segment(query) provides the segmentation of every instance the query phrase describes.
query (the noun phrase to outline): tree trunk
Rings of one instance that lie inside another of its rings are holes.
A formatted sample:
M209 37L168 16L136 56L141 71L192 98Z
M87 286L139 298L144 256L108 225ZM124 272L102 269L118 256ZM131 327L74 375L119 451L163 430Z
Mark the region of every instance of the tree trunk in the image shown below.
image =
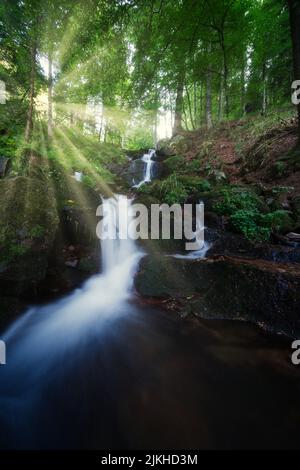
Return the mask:
M218 120L221 121L222 121L223 117L223 110L224 92L224 70L222 70L220 82L219 98L218 115Z
M187 84L186 85L186 91L188 103L188 107L189 111L190 119L193 131L194 129L195 131L195 122L194 120L192 106L191 99Z
M206 123L207 129L211 129L213 125L212 120L212 73L210 70L207 72L206 79Z
M264 62L263 67L263 94L262 111L262 115L265 116L266 116L267 110L267 76L266 65Z
M104 121L104 107L102 102L101 113L101 117L99 133L99 142L103 141L102 140L103 131Z
M294 80L300 80L300 4L299 0L288 0L289 9L292 41L293 51L294 76ZM300 103L297 108L298 108L298 145L300 145Z
M173 131L173 135L177 134L183 130L182 125L183 102L184 80L184 75L182 71L179 75L177 86L176 104L175 107L175 117Z
M158 139L158 110L156 110L154 116L153 133L153 139L155 146L156 146Z
M51 139L53 136L53 79L52 72L53 64L52 55L53 54L49 53L48 58L48 69L49 67L48 74L48 137Z
M29 103L29 107L27 116L27 120L25 132L25 140L28 144L32 136L33 127L34 111L35 86L36 72L36 63L37 49L36 42L34 41L31 48L31 67L30 86Z
M246 88L246 81L245 76L246 70L246 62L245 53L243 56L241 74L241 113L243 117L245 114L245 108L246 102L245 104Z
M197 105L197 84L198 83L194 82L194 97L193 95L194 103L194 121L196 128L197 126L197 116L198 112Z
M204 116L203 95L203 83L201 80L200 93L200 126L202 126L204 122Z
M226 116L228 119L229 115L229 105L228 84L228 71L227 56L227 52L226 50L224 33L222 30L220 37L221 46L223 57L223 84L225 96L225 110Z

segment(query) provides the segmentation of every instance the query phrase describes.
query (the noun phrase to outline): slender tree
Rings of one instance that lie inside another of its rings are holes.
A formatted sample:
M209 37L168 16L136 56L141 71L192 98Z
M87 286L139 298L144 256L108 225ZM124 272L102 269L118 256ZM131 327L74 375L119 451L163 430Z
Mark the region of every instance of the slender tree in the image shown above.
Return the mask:
M292 40L293 54L294 76L294 80L300 80L300 0L288 0L290 19L291 32ZM300 145L300 103L298 106L298 145Z
M175 135L182 131L182 122L183 104L184 82L184 72L180 71L178 76L177 87L176 96L175 113L175 117L173 131L173 135Z
M37 42L35 37L33 37L31 47L31 63L30 82L29 103L25 133L25 140L28 144L31 138L34 125L34 104L36 84L37 52Z

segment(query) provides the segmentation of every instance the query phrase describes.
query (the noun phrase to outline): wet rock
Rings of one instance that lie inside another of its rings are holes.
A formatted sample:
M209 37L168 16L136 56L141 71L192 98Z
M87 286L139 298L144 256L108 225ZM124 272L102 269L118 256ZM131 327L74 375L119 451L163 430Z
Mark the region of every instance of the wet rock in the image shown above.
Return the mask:
M279 245L291 247L296 248L300 248L300 243L296 240L298 239L292 239L286 236L276 233L274 235L273 233L273 238Z
M152 167L152 180L155 179L160 179L166 176L166 171L164 163L155 161Z
M217 229L222 230L224 227L224 218L221 216L220 216L214 212L205 211L205 227L207 227L211 229Z
M78 270L90 274L95 274L99 272L100 266L100 256L98 251L92 255L81 258L78 265Z
M179 260L171 257L162 256L158 253L155 255L151 255L146 257L141 261L138 273L135 278L135 286L138 292L143 296L164 298L173 297L184 297L193 294L195 290L195 286L192 280L193 273L191 272L192 263L183 260Z
M149 149L140 149L138 150L126 150L126 154L131 160L135 160L141 158L143 155L148 153Z
M293 233L288 233L286 236L289 240L300 243L300 235L299 233L295 233L291 232Z
M145 162L144 162L140 159L138 159L131 162L124 173L123 176L130 187L139 183L143 178L145 166Z
M300 334L300 269L299 265L276 264L268 261L244 259L231 257L216 257L212 259L191 261L149 256L143 259L135 279L135 287L141 295L151 297L185 299L185 303L190 304L193 314L205 319L237 319L260 324L271 330L284 333L293 337ZM186 300L192 296L192 300Z
M96 211L97 207L100 203L100 199L97 200L98 204L94 207L82 208L71 206L66 206L62 209L60 220L61 218L60 225L61 235L62 239L73 245L80 244L86 246L94 246L99 243L96 233L96 227L99 220L96 215Z
M300 263L300 248L296 248L295 246L284 246L272 244L261 244L255 246L253 250L249 255L250 257L281 263Z
M255 244L246 239L242 236L234 233L209 227L205 231L205 240L210 244L210 248L207 253L207 257L222 255L245 257L253 259L259 259L281 263L300 263L300 250L295 243L290 243L290 246L285 246L278 244L265 243ZM278 241L278 236L272 238Z
M78 266L79 260L77 259L73 259L75 260L67 260L65 263L65 264L67 267L76 268Z
M226 255L249 256L254 256L255 245L244 237L240 235L231 232L218 229L214 229L211 226L205 230L205 241L210 244L210 248L207 253L207 257L210 257L218 255Z

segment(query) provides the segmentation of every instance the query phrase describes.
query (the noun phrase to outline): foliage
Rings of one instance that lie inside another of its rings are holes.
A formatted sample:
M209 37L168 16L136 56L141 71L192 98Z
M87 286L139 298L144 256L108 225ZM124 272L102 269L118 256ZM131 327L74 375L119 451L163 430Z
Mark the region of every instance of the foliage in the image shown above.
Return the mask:
M137 0L88 0L81 2L74 0L25 0L21 2L2 0L0 7L0 79L5 81L9 94L3 126L0 117L0 151L9 156L14 154L15 145L12 139L23 130L30 101L30 88L32 84L32 51L36 49L35 97L51 83L54 87L55 121L65 125L75 124L106 143L124 144L128 149L150 148L156 140L161 113L175 114L180 126L187 130L198 128L208 121L208 107L204 104L210 102L213 122L243 117L246 103L250 111L266 111L289 102L292 61L288 8L282 0L263 0L255 2L251 0L157 0L141 2ZM44 68L50 57L54 65L53 80L47 78ZM186 162L186 172L198 171L198 162ZM20 132L10 132L13 123L17 123Z
M284 210L278 210L262 216L261 215L261 219L264 224L269 227L274 231L278 232L285 233L293 229L295 223L294 222L291 218L291 214L288 212Z
M184 186L186 190L189 194L192 193L199 193L206 192L211 190L211 184L206 180L202 178L196 176L192 176L182 175L184 176L180 176L179 180Z
M140 128L138 127L130 131L126 136L125 145L126 149L130 150L134 150L147 149L152 148L154 145L152 132L148 130L150 129L144 128Z
M230 216L230 220L231 226L239 233L243 234L248 240L259 242L268 241L270 237L271 233L271 227L267 226L260 225L261 219L260 215L257 211L253 210L238 210Z
M249 239L255 241L268 241L272 232L285 233L293 228L294 223L291 218L289 212L282 210L275 211L268 214L262 214L255 210L239 210L230 216L230 221L231 225L235 230L244 235Z
M210 191L211 187L210 183L208 181L198 177L182 175L177 175L173 172L170 176L161 181L155 181L150 184L144 185L141 186L138 191L139 193L153 196L157 198L162 202L170 204L178 203L183 204L189 195Z
M164 161L164 165L168 173L172 173L176 171L180 171L183 166L185 162L184 156L176 155L168 158Z
M253 192L240 188L225 188L220 192L220 196L214 206L214 210L221 215L229 216L229 223L234 230L241 233L249 239L255 241L268 241L272 232L278 232L285 233L293 228L294 224L289 212L282 210L266 213L265 207L262 200Z
M178 177L174 174L164 180L160 185L160 194L164 202L170 205L175 204L175 203L180 204L186 200L188 193L184 185L180 181Z
M237 187L229 187L221 190L219 200L214 205L214 210L220 215L225 215L229 216L234 214L237 210L254 211L258 211L259 208L262 208L263 203L261 199L252 191Z
M45 228L42 226L38 224L39 225L36 225L31 228L30 229L28 234L30 238L40 238L44 235L45 231Z

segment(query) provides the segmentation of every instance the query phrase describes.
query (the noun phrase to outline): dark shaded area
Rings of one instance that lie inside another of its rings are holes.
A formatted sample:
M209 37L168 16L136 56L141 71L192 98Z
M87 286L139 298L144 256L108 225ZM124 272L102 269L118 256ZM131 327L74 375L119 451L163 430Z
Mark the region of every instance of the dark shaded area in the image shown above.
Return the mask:
M4 157L0 157L0 178L3 178L6 174L9 169L10 165L10 159Z
M186 449L299 448L297 431L300 414L299 399L299 372L291 363L289 345L282 340L269 337L254 327L241 323L184 321L149 307L132 305L127 316L107 324L102 333L82 349L80 357L68 358L68 368L63 360L42 384L38 383L30 393L35 396L34 407L24 410L24 415L15 413L10 416L10 425L0 420L1 448L31 448L130 449L151 448Z

